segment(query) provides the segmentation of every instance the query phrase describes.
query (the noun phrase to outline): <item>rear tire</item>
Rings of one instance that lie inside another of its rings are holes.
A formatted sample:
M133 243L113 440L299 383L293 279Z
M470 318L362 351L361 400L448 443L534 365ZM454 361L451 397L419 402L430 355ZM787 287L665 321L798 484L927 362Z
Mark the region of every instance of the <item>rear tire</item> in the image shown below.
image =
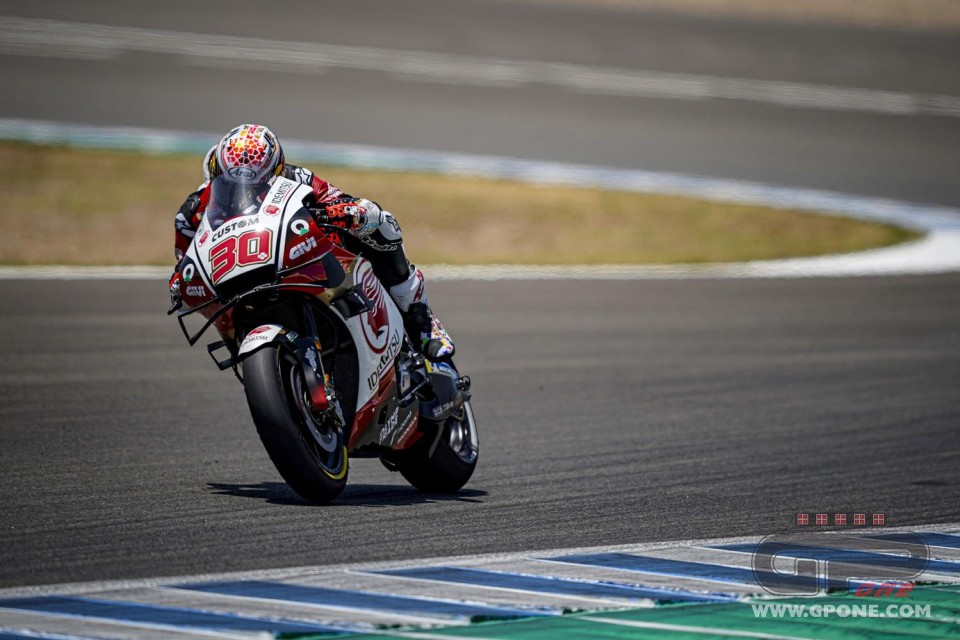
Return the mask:
M468 400L464 407L462 420L455 417L448 418L440 427L441 434L433 453L421 462L405 467L400 468L400 472L408 482L420 491L435 493L456 493L468 482L474 471L478 460L479 446L472 410Z
M260 349L243 361L244 386L249 407L260 438L271 460L286 482L305 500L315 503L328 503L339 495L346 484L348 471L348 455L342 430L330 422L317 421L303 402L305 385L297 358L272 343Z

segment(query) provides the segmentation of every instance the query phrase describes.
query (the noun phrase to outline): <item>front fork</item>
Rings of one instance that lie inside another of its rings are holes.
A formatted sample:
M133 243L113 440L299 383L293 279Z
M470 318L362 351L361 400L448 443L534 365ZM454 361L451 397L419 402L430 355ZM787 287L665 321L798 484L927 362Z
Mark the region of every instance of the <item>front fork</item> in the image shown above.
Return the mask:
M308 335L300 335L295 331L276 324L261 325L249 331L244 338L237 351L237 356L218 365L223 368L239 363L254 352L272 343L277 343L281 349L293 354L298 362L309 396L310 404L319 415L333 409L342 427L344 421L335 390L328 375L324 371L322 359L322 347L317 338L318 332L315 319L307 307L303 313L303 327ZM222 346L215 343L211 348Z
M341 425L344 425L343 415L337 399L337 395L329 375L323 370L322 353L322 346L317 338L319 331L314 314L308 306L304 306L302 310L303 327L307 330L308 336L300 336L291 331L287 332L288 340L295 350L305 379L312 403L316 411L323 413L330 409L334 409Z
M325 412L336 400L335 392L329 382L329 377L325 374L320 356L320 345L314 338L297 336L291 343L297 356L309 393L311 402L318 412Z

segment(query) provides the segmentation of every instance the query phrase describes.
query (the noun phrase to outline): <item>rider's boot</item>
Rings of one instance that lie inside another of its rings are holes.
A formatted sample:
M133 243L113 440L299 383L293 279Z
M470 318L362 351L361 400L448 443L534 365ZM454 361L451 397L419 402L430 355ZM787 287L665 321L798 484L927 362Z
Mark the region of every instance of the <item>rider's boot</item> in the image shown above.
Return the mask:
M437 317L433 313L425 301L412 303L404 316L406 325L415 331L419 331L420 341L419 348L427 359L434 362L446 361L453 357L455 350L455 345Z
M425 286L422 273L411 264L410 274L406 280L389 288L391 296L403 315L407 331L416 346L427 359L437 362L448 360L455 354L455 345L450 337L430 308L425 292Z

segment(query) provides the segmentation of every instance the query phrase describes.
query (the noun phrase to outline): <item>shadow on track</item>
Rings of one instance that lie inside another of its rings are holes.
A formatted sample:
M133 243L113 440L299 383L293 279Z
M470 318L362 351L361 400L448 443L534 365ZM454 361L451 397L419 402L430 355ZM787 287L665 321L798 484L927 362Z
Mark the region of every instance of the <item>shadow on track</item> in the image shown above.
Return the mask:
M330 507L349 506L381 507L390 506L405 506L441 502L469 502L482 503L481 497L486 496L487 492L479 490L466 489L454 494L423 493L411 487L393 485L365 484L348 485L340 496L330 505L314 505L305 501L284 482L265 482L253 484L238 484L209 482L208 486L213 494L258 499L263 500L270 504L307 507L320 506Z

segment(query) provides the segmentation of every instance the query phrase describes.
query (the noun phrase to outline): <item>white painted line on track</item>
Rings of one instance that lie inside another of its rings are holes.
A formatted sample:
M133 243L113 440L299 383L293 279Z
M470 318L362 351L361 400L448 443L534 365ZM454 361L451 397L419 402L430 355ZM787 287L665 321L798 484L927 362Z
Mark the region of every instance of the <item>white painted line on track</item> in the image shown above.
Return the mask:
M0 631L8 631L26 635L34 634L39 638L54 638L68 640L126 640L133 638L140 640L193 640L197 638L210 638L210 640L256 640L248 634L240 634L211 631L205 634L194 629L189 630L155 629L144 627L132 627L121 622L106 620L97 623L90 621L82 623L83 631L79 632L76 620L65 617L48 616L43 614L9 609L0 609ZM273 636L260 636L270 638Z
M587 94L682 100L731 100L802 109L825 110L908 116L914 115L960 117L960 97L800 83L675 73L558 63L325 44L310 42L296 42L41 19L6 17L0 23L0 54L62 57L74 59L111 60L128 51L173 55L194 66L317 74L333 68L386 73L400 79L508 88L539 84Z
M960 233L934 232L919 240L893 247L848 254L739 263L713 263L682 265L594 265L545 266L527 265L472 265L420 264L430 281L520 281L543 280L663 280L686 279L789 279L821 277L920 275L960 271ZM132 266L128 267L77 267L61 265L57 266L18 267L0 266L0 280L153 280L166 282L171 274L171 267Z
M490 561L483 564L486 569L498 571L516 572L532 575L539 575L611 583L626 584L630 586L641 586L649 588L670 589L674 586L673 576L661 576L651 573L645 573L639 581L630 581L630 576L621 570L602 567L588 567L584 565L576 565L539 558L533 558L526 560L512 560L505 562ZM723 583L722 589L718 589L714 581L695 579L690 578L683 582L688 589L706 594L750 595L754 592L750 587L728 582ZM651 555L656 555L658 551L647 551ZM684 554L689 554L689 548L685 548Z
M172 274L172 267L136 266L86 266L53 265L49 266L0 266L0 280L119 280L123 279L144 280L159 280L168 279Z
M565 595L506 586L471 585L472 589L496 591L502 593L519 595L518 600L534 595L542 597L553 598L560 600L576 600L576 607L585 608L621 607L625 604L625 600L617 600L598 597L584 596L573 598ZM426 585L437 584L437 580L404 576L378 575L383 580L401 580L422 583ZM642 607L653 606L653 602L649 601L635 606ZM367 576L372 575L362 571ZM448 586L451 583L441 583ZM350 573L360 573L354 571Z
M33 638L45 640L111 640L106 637L81 636L58 633L40 632L10 627L0 627L0 637L4 634L12 634L18 637L29 638Z
M114 627L115 638L139 638L157 634L161 637L208 638L212 640L274 640L275 635L266 633L232 633L225 631L201 629L194 627L185 628L172 625L143 623L131 621L116 621L99 618L90 618L78 615L55 613L36 614L35 628L42 628L48 620L54 624L63 623L68 629L74 629L83 633L99 633L98 629L105 625ZM22 614L19 610L0 607L0 624L9 614ZM85 626L94 628L85 630ZM44 630L35 633L46 633Z
M737 263L663 265L582 265L558 266L494 265L423 265L432 280L541 280L548 279L609 280L717 278L787 278L948 273L960 271L960 209L814 190L689 175L477 155L288 140L283 143L288 157L296 157L300 162L392 171L407 171L513 180L535 184L564 185L682 196L736 203L808 211L898 225L927 233L921 240L890 247L848 254ZM100 127L32 120L0 119L0 139L84 147L203 154L220 136L213 134L138 128ZM171 268L142 266L116 267L43 266L35 267L0 267L0 279L163 279L169 277Z

